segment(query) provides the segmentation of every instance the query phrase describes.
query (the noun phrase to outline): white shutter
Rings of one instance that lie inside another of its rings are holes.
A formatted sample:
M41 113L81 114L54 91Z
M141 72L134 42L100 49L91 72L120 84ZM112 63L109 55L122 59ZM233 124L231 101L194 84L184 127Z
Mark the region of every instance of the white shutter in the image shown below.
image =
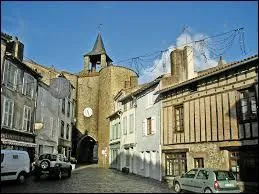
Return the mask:
M147 132L147 122L145 118L142 122L142 132L143 136L146 136Z
M23 78L22 90L22 94L26 94L26 87L27 75L25 72Z
M9 68L8 70L9 63L8 60L5 60L4 65L4 70L2 84L3 82L6 86L7 85L8 75Z
M33 80L34 84L33 82L32 93L32 99L35 98L36 98L36 89L37 85L37 81L33 76ZM50 96L50 98L51 98L51 97Z
M151 124L152 122L151 127L152 125L151 129L151 133L154 134L156 133L156 117L155 116L151 118Z

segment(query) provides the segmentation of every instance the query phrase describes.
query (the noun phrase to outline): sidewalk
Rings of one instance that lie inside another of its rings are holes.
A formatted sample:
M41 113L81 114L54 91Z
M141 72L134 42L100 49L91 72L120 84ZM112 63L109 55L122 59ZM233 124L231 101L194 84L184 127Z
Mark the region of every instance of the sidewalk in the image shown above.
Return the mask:
M98 164L76 164L74 169L72 170L75 171L86 168L97 168L98 166Z

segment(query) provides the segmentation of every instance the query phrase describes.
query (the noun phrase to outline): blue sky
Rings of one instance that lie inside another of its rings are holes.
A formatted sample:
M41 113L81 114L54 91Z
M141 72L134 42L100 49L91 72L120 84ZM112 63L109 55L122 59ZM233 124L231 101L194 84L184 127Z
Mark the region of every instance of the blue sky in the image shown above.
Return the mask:
M176 45L177 39L183 32L183 27L188 26L186 33L190 33L193 41L200 33L204 37L211 36L237 28L244 27L246 55L241 52L238 38L223 56L226 61L234 61L258 53L258 1L247 2L233 1L226 2L222 1L214 2L180 2L168 1L162 2L158 1L142 2L110 2L68 2L64 1L52 2L15 2L1 1L1 31L17 36L25 45L25 56L32 59L41 64L48 66L54 65L58 70L65 70L74 73L81 71L83 68L83 55L91 50L97 37L98 29L98 25L102 24L101 32L105 47L108 54L115 62L148 53L165 49L173 45ZM126 62L119 65L130 66ZM154 62L150 62L151 67Z

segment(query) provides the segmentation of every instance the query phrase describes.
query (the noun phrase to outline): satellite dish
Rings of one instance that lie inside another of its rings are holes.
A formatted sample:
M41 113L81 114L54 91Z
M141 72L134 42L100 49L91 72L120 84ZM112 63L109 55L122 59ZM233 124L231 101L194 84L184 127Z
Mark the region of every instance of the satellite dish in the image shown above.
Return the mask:
M92 109L90 107L86 107L88 108L85 108L83 113L85 117L91 117L93 113Z
M50 91L53 96L59 99L62 99L68 96L69 96L70 92L70 81L63 77L59 77L51 79L50 84Z

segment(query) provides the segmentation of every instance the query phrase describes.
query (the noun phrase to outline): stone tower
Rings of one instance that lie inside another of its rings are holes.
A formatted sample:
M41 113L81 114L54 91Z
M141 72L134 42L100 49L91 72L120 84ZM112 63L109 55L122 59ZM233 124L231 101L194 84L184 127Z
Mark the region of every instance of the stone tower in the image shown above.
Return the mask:
M126 87L134 87L139 83L135 82L129 82L133 79L137 79L138 75L133 70L123 67L112 65L112 59L107 55L100 32L91 51L84 55L84 69L78 74L77 93L77 105L76 118L77 122L76 127L80 134L77 145L77 158L82 161L90 162L89 159L95 156L88 156L89 152L93 149L93 155L98 155L98 164L101 166L108 167L109 163L109 155L108 151L109 141L109 120L106 118L114 111L113 98L120 90ZM83 113L86 108L91 108L93 113L91 117L86 117ZM97 71L97 65L101 66L100 71ZM90 143L88 141L94 142L96 144ZM96 151L95 146L99 146ZM131 83L130 86L126 83Z

